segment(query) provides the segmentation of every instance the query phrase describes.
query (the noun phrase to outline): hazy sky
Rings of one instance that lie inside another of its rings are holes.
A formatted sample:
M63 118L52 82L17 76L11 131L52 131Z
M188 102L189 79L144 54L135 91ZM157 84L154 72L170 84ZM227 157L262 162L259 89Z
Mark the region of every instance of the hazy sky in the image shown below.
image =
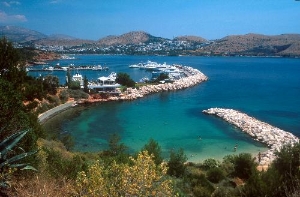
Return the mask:
M194 35L203 37L207 39L215 39L230 35L253 33L272 35L287 33L300 33L300 1L292 0L192 0L81 0L18 0L14 1L4 0L0 0L0 25L14 25L32 29L48 35L53 34L64 34L79 38L96 40L109 35L120 35L132 31L145 31L155 36L170 38L185 35Z

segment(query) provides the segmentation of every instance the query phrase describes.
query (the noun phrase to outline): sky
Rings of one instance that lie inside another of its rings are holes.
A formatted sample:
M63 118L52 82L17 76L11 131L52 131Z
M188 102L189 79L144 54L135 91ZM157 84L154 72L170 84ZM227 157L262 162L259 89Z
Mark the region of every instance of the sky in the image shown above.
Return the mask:
M162 37L171 39L178 36L190 35L202 37L209 40L222 38L229 35L241 35L249 33L256 33L268 35L275 35L289 33L300 33L300 0L190 0L79 0L0 0L0 26L12 25L31 29L47 35L58 34L63 34L82 39L96 40L111 35L119 35L133 31L144 31L154 36Z

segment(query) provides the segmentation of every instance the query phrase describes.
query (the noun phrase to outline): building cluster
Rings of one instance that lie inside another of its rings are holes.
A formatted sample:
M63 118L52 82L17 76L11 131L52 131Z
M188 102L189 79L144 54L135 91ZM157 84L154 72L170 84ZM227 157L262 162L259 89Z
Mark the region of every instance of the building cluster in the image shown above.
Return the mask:
M34 48L45 51L59 52L64 53L82 53L113 54L158 54L167 55L171 53L178 53L186 51L193 51L208 45L209 43L199 43L187 41L169 40L158 42L153 42L134 44L123 44L108 46L101 46L96 43L92 44L85 44L73 46L43 45L34 44Z

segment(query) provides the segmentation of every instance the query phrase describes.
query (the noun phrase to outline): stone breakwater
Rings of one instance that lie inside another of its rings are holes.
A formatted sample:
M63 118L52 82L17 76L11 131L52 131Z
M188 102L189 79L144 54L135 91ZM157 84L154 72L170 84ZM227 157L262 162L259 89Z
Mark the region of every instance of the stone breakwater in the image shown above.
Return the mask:
M191 67L184 66L182 69L186 76L173 82L174 83L166 83L154 85L148 85L142 86L138 89L134 88L128 88L123 95L120 96L120 100L132 100L143 97L143 96L154 93L166 91L173 91L187 88L195 85L207 80L209 78L208 77L198 70Z
M165 83L154 85L145 85L138 88L127 88L127 90L123 93L117 96L111 96L107 98L103 99L99 99L91 98L84 100L81 101L81 103L105 102L108 101L130 100L133 100L144 97L145 95L166 91L172 91L184 89L189 87L194 86L204 81L208 81L208 77L198 70L191 67L186 66L182 66L184 67L181 67L181 71L185 74L185 77L179 79L174 81L171 83Z
M239 128L244 132L248 134L253 138L258 141L265 144L269 147L269 150L263 153L260 153L260 156L257 157L258 162L262 165L267 165L275 159L275 152L280 150L283 145L288 144L293 144L299 142L298 138L289 132L287 132L251 117L246 114L232 109L215 108L211 108L207 110L203 110L204 113L215 115L234 125Z

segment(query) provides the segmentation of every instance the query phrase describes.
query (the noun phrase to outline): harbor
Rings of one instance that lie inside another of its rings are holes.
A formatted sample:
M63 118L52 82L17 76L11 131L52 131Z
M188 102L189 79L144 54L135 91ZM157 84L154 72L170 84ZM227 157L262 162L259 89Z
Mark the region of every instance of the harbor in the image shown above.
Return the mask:
M92 65L74 66L74 64L72 64L68 66L61 66L58 64L55 66L49 66L45 67L43 66L42 68L28 67L26 69L27 72L44 72L61 71L65 71L63 72L72 71L83 71L87 70L96 71L106 71L110 68L99 65L96 65L92 66Z
M299 142L299 138L295 136L291 133L280 129L269 124L258 120L243 113L236 110L231 109L217 108L212 108L202 111L207 114L214 115L223 119L227 122L237 127L250 136L254 139L268 146L270 149L263 153L259 153L257 160L261 165L267 165L271 162L276 158L275 152L280 150L284 145L289 144L293 144Z
M116 96L112 96L108 98L99 100L91 99L86 100L85 102L94 102L112 100L116 101L117 100L133 100L144 97L144 96L155 93L167 91L174 91L183 89L194 86L200 83L208 80L208 77L198 70L191 67L185 66L184 65L181 69L182 72L187 73L184 77L175 80L170 83L166 83L154 84L156 85L149 84L142 86L137 89L138 88L132 88L128 87L125 92L121 93L120 94Z

